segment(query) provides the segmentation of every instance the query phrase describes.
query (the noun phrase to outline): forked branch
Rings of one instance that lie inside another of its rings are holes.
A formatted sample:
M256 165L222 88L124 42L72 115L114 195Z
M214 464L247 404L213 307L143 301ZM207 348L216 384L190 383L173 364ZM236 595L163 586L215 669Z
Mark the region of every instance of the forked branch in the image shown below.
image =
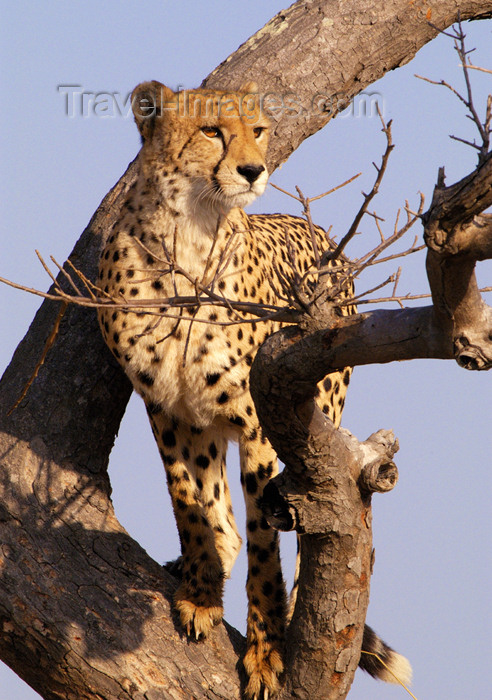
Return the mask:
M455 50L459 58L463 73L467 95L463 95L454 87L443 80L437 81L421 76L417 77L434 85L443 86L452 92L468 110L467 116L475 125L480 137L479 144L451 134L450 138L465 144L477 150L478 154L478 164L481 165L489 153L492 115L492 96L489 95L486 105L485 114L482 122L474 102L471 78L468 70L472 69L487 72L492 72L481 67L472 65L469 57L475 49L468 50L465 44L466 35L460 18L457 23L448 31L442 31L433 25L435 29L444 35L453 39Z
M492 309L483 302L474 277L475 261L492 258L492 215L482 213L491 202L490 154L485 155L474 172L446 189L442 170L429 211L423 214L423 197L417 213L407 212L406 230L417 220L424 222L424 237L428 249L427 268L434 305L422 308L378 311L334 318L329 303L326 311L317 285L312 296L317 300L317 322L286 328L268 339L259 350L251 371L251 391L263 429L287 467L270 483L264 494L263 509L271 524L279 528L294 527L301 536L301 559L298 597L289 632L287 663L290 672L281 698L296 697L298 692L313 698L333 699L345 697L345 684L358 660L371 566L370 505L372 492L391 490L398 479L393 457L398 445L390 431L380 431L361 444L348 432L336 429L315 403L318 382L329 373L351 365L427 357L454 358L466 369L490 369L492 365ZM381 244L353 264L342 261L342 283L372 265L389 243L381 232ZM391 282L396 290L399 272L368 292ZM358 225L355 221L346 238L350 239ZM400 232L396 224L392 238L396 240ZM336 593L345 590L343 601ZM331 601L323 607L319 600Z

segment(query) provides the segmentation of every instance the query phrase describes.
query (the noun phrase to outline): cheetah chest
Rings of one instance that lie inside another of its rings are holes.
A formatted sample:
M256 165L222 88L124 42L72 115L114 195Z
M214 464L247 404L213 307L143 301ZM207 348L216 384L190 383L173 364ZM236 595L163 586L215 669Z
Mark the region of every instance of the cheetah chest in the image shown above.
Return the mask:
M196 291L189 281L170 274L163 274L158 265L149 265L150 259L144 261L138 251L120 243L118 247L117 264L121 267L119 276L115 268L104 270L103 277L109 294L142 301L156 299L155 307L150 310L138 309L134 311L100 312L100 321L106 341L139 393L154 410L161 410L198 427L206 427L217 417L237 414L245 401L249 400L248 383L249 370L257 347L257 330L254 324L235 323L240 317L230 309L206 304L185 309L166 304L165 300L176 295L192 296ZM232 272L225 274L226 281L221 291L230 299L238 298L236 280L241 274ZM262 339L266 331L262 328Z

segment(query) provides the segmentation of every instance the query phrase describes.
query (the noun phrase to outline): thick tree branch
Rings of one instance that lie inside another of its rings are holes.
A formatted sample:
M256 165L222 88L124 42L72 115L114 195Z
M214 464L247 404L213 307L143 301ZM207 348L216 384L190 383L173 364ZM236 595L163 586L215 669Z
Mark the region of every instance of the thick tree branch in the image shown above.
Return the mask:
M443 256L466 255L475 260L483 260L491 257L492 239L492 215L481 215L492 203L492 152L490 152L476 170L455 184L448 187L444 186L444 168L440 170L431 206L423 218L425 229L425 239L428 247Z
M492 17L492 3L474 0L433 3L431 11L428 5L397 0L375 3L370 0L329 0L313 4L301 0L278 14L218 67L203 82L203 86L237 88L246 78L256 80L261 93L273 96L265 103L277 108L273 115L277 122L269 152L269 165L271 171L284 162L303 140L320 129L334 116L349 105L353 97L380 78L387 72L407 63L423 45L459 19ZM284 103L290 108L281 109Z
M442 169L435 189L431 209L423 216L424 236L428 249L426 266L433 298L436 322L441 327L443 336L448 336L452 342L454 356L460 365L468 369L490 369L492 362L492 310L484 302L479 292L474 271L476 261L492 258L492 215L482 213L484 209L492 204L492 153L489 153L475 171L457 183L448 187L444 187L444 177Z
M399 446L390 432L380 431L363 444L345 431L337 430L315 404L318 383L329 373L347 366L425 357L455 358L463 368L481 370L492 368L492 309L483 302L477 286L474 270L476 261L492 257L490 215L481 214L490 201L489 157L475 171L455 185L445 188L441 173L431 207L422 218L425 226L424 235L428 248L427 269L434 305L426 308L371 312L337 319L330 304L312 306L304 324L284 329L267 339L258 352L251 371L251 391L262 427L285 465L285 471L270 482L264 492L262 507L269 522L280 529L296 528L301 540L301 557L298 598L289 633L287 660L290 671L282 697L345 699L360 655L371 568L371 492L390 490L397 481L397 471L392 459Z
M392 459L399 446L390 431L379 431L362 444L347 431L337 430L315 404L313 398L316 384L299 378L306 373L299 367L286 366L272 350L279 337L274 336L267 343L268 348L253 365L251 376L253 397L262 422L273 445L286 466L283 472L269 483L264 492L262 506L269 522L280 529L295 528L301 536L301 561L298 598L290 627L286 662L290 670L281 698L310 698L314 700L333 700L345 698L359 661L365 617L369 596L372 543L370 493L390 490L397 481L397 471ZM295 385L294 398L288 390L288 375ZM293 359L287 343L282 359ZM276 372L272 375L268 371L273 365ZM265 358L269 367L265 372Z
M168 605L174 582L126 534L113 515L106 469L110 450L131 390L100 338L93 310L70 307L62 321L58 338L26 397L10 417L4 415L20 395L31 374L58 314L58 304L45 301L0 383L0 449L2 468L0 480L0 657L45 698L141 698L184 697L238 698L240 688L235 669L242 641L222 627L208 644L195 645L183 640L171 621ZM311 110L293 118L281 112L272 139L270 170L278 166L305 138L320 128L360 90L391 69L406 62L436 34L420 7L405 0L352 2L298 3L271 22L210 76L207 85L239 86L246 77L257 80L262 90L296 93L307 106L318 92L325 110ZM104 200L71 255L71 262L91 280L95 279L97 259L136 173L132 165ZM419 335L422 322L425 338L403 337L403 323L411 317L399 317L400 336L395 330L395 347L402 345L408 358L418 348L447 356L448 346L432 333L431 310L412 315L411 328ZM462 19L491 15L492 1L444 0L433 7L433 22L442 29L456 20L459 9ZM327 332L319 337L331 353L329 366L348 356L347 343L335 346ZM389 361L390 352L376 346L372 361ZM368 334L380 316L358 318ZM344 339L347 328L334 328L334 338ZM368 592L361 592L361 611ZM365 577L370 562L364 560Z

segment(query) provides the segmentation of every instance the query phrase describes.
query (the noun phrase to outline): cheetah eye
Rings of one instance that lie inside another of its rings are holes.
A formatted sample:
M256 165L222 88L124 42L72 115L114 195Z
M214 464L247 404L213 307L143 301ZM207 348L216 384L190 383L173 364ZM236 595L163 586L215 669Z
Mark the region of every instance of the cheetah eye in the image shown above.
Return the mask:
M217 138L221 137L221 132L218 128L210 126L206 126L201 129L201 130L204 135L209 138Z
M265 130L265 128L263 127L257 127L253 129L253 132L256 139L257 139L262 135Z

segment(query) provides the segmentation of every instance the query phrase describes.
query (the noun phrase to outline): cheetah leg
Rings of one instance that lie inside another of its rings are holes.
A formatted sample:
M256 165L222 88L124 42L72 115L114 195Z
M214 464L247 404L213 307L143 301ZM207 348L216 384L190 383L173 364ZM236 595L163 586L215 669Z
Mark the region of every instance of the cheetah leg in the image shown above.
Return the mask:
M283 671L282 653L285 628L286 600L285 587L281 570L278 533L269 526L257 504L268 480L278 472L277 458L271 446L261 435L261 430L257 428L245 434L240 441L241 477L246 503L248 550L248 569L247 592L248 598L247 649L243 663L248 676L246 695L251 698L268 697L279 689L278 677Z
M240 547L241 542L232 513L228 488L224 470L226 446L225 439L217 440L216 429L199 430L160 414L149 415L164 465L181 543L182 555L182 581L175 595L174 602L184 628L188 634L197 638L206 637L214 626L220 622L223 614L222 599L224 578L229 574Z
M283 671L282 654L286 620L286 599L280 564L277 533L269 527L257 504L267 482L278 470L276 455L269 443L264 439L258 426L248 428L240 439L241 475L245 495L247 516L248 556L249 570L247 588L249 605L247 638L248 646L243 664L249 677L246 693L251 698L265 697L278 691L278 677ZM321 408L338 428L343 407L346 388L350 377L350 369L339 373L334 373L320 383L317 400ZM290 605L289 616L291 616L298 586L296 581Z

